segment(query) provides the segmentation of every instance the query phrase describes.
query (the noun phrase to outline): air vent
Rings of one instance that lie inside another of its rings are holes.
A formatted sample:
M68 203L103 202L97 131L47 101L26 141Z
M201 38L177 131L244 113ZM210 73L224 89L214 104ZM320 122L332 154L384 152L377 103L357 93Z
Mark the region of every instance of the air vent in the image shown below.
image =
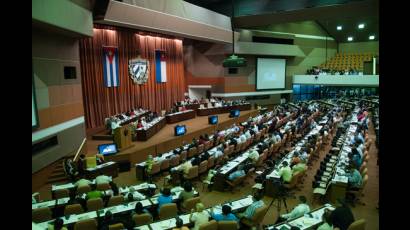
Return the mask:
M34 155L40 152L55 146L58 145L58 140L57 136L53 136L53 137L47 139L32 145L32 155Z
M280 44L294 45L294 40L292 39L281 38L267 37L253 36L252 39L253 42L262 43Z

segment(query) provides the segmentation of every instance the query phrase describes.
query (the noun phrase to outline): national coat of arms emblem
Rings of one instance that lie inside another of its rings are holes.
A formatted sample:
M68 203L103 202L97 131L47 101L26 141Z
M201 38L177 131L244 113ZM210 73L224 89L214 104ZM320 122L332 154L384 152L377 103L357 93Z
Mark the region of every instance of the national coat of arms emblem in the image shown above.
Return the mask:
M143 84L147 82L149 74L149 61L146 59L136 58L138 59L133 59L129 60L129 71L131 78L134 82L135 83L139 84Z

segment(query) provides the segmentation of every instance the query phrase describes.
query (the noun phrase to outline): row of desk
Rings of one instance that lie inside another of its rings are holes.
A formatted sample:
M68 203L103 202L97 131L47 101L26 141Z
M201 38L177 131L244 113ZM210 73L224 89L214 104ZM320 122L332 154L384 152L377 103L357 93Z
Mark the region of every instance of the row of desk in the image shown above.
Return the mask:
M206 108L199 108L197 111L197 115L200 116L206 116L211 115L224 113L228 113L232 110L238 110L242 111L251 110L251 105L250 103L246 103L246 104L237 105L227 106L218 107Z
M178 122L186 120L195 118L196 116L196 111L192 110L187 110L185 111L178 112L171 114L169 114L165 116L168 124L178 123Z
M109 207L95 211L88 212L76 215L65 216L61 218L64 222L64 226L70 226L74 225L78 221L90 219L103 218L108 210L114 215L125 214L129 213L135 209L136 202L141 202L144 208L148 208L157 205L157 198L155 195L154 197L140 201L135 201L111 207ZM133 229L140 229L155 230L160 229L167 230L176 227L175 218L169 218L171 219L162 220L146 225L136 227ZM243 210L247 207L253 203L253 199L251 195L225 204L231 206L233 212L235 213ZM177 187L171 190L174 201L178 199L180 192L184 189L181 187ZM187 225L191 224L189 217L190 213L189 213L178 216L183 220L183 224ZM37 226L43 229L47 229L49 224L53 223L55 221L53 220L42 222L43 223L38 223ZM213 208L214 214L220 214L222 211L222 205L217 205ZM208 208L207 211L210 212L212 208ZM195 190L194 192L197 196L198 193Z
M139 141L146 141L160 131L166 124L166 119L163 117L159 117L155 120L153 121L151 126L137 129L136 132L136 139Z
M303 216L292 219L287 220L286 222L274 225L270 225L265 228L265 230L290 230L292 226L297 227L302 230L307 230L316 229L319 225L323 223L322 217L326 209L332 211L336 208L330 204L326 204L323 206L318 208L311 211L307 214Z

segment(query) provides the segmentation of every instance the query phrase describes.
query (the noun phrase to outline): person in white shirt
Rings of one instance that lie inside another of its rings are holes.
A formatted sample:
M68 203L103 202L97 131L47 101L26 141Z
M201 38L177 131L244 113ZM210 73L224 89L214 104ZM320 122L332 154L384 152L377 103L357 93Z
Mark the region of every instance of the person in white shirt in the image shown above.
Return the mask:
M246 142L247 138L245 134L242 132L241 136L240 134L241 143L242 143Z
M78 187L84 186L92 184L92 182L86 179L83 178L79 180L74 184L77 188Z
M148 126L147 125L145 117L142 117L141 119L141 123L143 126L144 127Z
M252 137L249 130L248 129L245 133L246 139L250 139Z
M258 133L259 131L258 126L255 124L254 123L253 129L255 133Z
M191 215L190 213L189 220L192 222L194 222L194 227L191 229L194 230L198 230L199 228L202 224L208 223L210 216L209 214L205 209L204 205L201 203L197 203L196 206L196 211L195 213L193 208L191 211Z
M240 128L234 123L232 127L235 133L240 131Z
M305 196L299 196L300 205L299 203L291 212L286 214L282 214L278 219L276 223L279 223L284 221L288 219L291 219L303 216L303 215L309 213L310 211L310 207L306 204L306 200L307 201Z
M214 155L215 159L218 159L221 155L222 157L224 153L222 152L224 151L223 148L224 147L217 147L216 151Z
M270 140L272 144L276 144L277 142L276 136L272 134L269 134Z
M279 133L277 131L275 135L277 142L281 142L282 139Z
M121 127L120 124L119 118L118 120L117 118L115 119L111 122L111 126L112 134L114 134L114 130L117 128Z
M95 178L95 181L96 185L101 184L107 183L107 184L113 180L109 177L100 173L100 175Z

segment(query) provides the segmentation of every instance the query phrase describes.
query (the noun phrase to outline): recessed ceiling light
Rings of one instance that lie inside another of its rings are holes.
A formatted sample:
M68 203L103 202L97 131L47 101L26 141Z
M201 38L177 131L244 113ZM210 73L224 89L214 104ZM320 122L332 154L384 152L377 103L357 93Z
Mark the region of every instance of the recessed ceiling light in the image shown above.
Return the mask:
M369 40L374 40L376 38L374 37L376 36L372 35L370 37L369 35Z
M337 30L342 30L342 26L337 26Z
M353 37L351 36L349 36L348 39L348 41L353 41Z
M364 23L358 25L359 30L360 29L362 29L366 26L363 24Z

